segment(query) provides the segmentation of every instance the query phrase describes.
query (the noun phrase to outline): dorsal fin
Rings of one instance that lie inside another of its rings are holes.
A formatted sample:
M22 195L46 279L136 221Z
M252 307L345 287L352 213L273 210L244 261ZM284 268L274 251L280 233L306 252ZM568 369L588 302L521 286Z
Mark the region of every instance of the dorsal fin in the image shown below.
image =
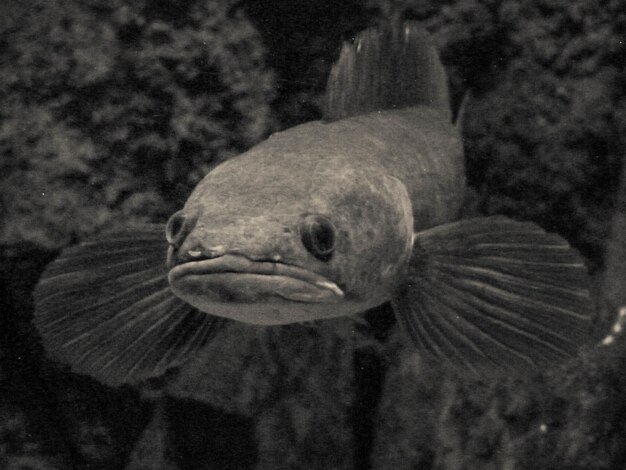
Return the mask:
M451 121L447 76L431 37L424 29L414 22L408 22L403 25L370 28L358 34L353 44L344 44L339 58L332 68L326 89L324 119L332 121L380 110L403 108L420 105L431 106L439 110L447 120Z

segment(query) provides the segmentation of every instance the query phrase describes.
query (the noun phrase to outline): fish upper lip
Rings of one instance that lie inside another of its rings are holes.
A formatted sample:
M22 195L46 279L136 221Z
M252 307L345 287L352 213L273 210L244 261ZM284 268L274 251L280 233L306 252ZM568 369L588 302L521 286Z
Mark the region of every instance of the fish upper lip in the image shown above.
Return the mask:
M334 283L323 276L298 266L279 261L272 261L266 260L256 261L241 255L226 254L217 257L200 259L196 261L187 261L172 268L169 275L171 280L192 274L203 275L226 273L237 273L284 276L300 280L331 291L338 297L344 297L344 291Z

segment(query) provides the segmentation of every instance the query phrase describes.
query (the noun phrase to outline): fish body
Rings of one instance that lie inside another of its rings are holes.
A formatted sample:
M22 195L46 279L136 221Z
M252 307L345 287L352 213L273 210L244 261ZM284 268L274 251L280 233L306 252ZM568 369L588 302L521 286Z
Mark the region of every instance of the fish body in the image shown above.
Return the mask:
M416 349L463 373L517 372L571 357L587 336L591 308L585 264L564 240L534 225L497 216L458 220L466 186L460 126L452 123L445 72L430 38L417 24L366 29L353 44L345 44L328 80L324 118L277 133L246 152L217 166L198 184L182 209L171 216L166 226L152 224L102 234L67 249L45 271L35 291L35 322L50 353L83 372L111 385L140 382L182 364L219 332L224 321L234 320L254 325L277 325L321 320L339 316L357 316L366 310L389 301L401 326Z

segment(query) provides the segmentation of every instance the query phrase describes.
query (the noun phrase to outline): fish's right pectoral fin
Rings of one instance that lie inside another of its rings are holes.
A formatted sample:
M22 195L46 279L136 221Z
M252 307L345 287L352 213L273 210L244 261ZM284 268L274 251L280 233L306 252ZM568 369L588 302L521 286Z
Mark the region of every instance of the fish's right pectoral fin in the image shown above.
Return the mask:
M419 350L463 374L482 375L498 372L524 372L570 358L584 342L590 339L590 323L593 307L588 288L589 279L585 265L577 253L559 236L548 233L533 223L523 223L497 216L463 220L417 233L406 285L392 301L398 320Z
M166 256L167 248L163 225L150 224L131 229L106 233L66 249L45 270L35 290L35 324L49 353L54 357L70 365L74 371L92 376L104 383L115 386L125 383L136 383L146 379L163 375L168 369L182 364L207 342L225 321L199 311L177 298L171 291L167 279Z

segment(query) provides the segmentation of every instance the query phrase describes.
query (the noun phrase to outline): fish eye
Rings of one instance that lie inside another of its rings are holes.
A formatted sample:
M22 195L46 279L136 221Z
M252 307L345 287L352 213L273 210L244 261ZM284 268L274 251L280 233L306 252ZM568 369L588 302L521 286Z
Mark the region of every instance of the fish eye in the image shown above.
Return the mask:
M300 229L302 242L306 249L315 257L323 261L328 261L332 256L335 246L335 228L328 218L321 215L313 214L309 214L302 221Z
M187 231L187 219L185 215L182 211L178 211L171 216L166 225L165 232L167 242L171 245L178 247L180 246L186 235Z

